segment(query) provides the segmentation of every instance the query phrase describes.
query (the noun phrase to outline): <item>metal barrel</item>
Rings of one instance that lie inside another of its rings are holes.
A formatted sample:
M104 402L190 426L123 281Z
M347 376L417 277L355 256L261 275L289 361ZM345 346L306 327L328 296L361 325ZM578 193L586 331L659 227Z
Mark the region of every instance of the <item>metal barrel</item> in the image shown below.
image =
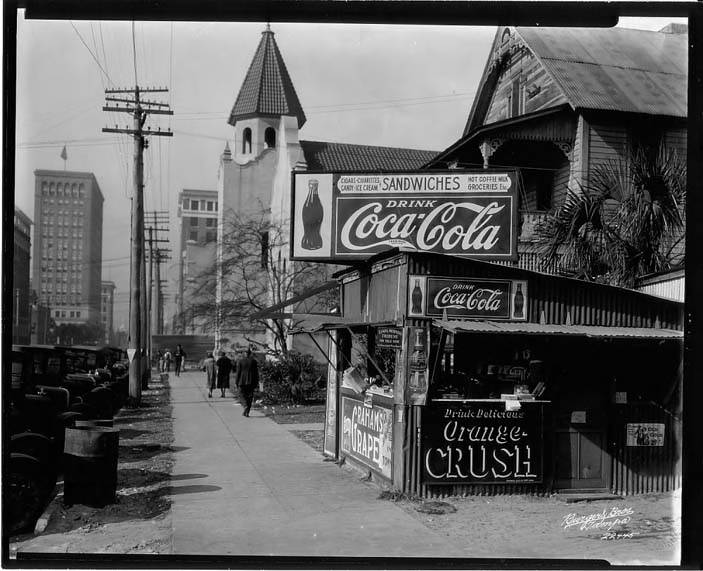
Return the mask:
M94 507L101 507L115 502L117 479L117 466L119 450L119 429L99 426L86 426L66 429L64 444L64 503L68 505L82 504Z

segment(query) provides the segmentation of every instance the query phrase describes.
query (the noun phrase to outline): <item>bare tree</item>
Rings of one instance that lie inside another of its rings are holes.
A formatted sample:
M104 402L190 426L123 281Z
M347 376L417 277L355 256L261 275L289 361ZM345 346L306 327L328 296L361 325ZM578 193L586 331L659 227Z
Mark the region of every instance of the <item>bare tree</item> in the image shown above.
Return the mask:
M255 214L227 213L224 227L220 236L222 254L220 264L222 280L220 311L220 323L221 333L226 336L244 332L245 340L259 345L270 354L287 355L287 337L290 329L296 325L284 312L285 307L272 318L250 318L256 313L266 308L286 301L312 288L323 285L327 282L328 268L320 264L301 262L292 262L287 259L288 245L288 232L286 228L271 221L268 211L261 211ZM195 278L194 303L186 309L189 318L209 318L214 323L216 313L217 261ZM312 311L327 312L336 299L336 291L328 291L318 295L309 307ZM264 343L250 334L268 332L273 344Z

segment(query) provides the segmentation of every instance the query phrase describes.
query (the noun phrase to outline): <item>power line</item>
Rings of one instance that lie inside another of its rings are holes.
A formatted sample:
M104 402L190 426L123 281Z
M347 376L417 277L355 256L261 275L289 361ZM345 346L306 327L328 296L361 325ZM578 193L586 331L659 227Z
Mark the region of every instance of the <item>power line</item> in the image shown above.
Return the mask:
M132 27L132 38L133 52L134 70L135 82L135 86L138 86L139 84L137 76L137 67L136 48L135 27L135 23L133 19L131 29Z
M105 71L93 52L91 50L75 26L72 21L70 21L71 25L81 41L86 48L87 49L102 72L109 81L112 82L111 78L106 71Z

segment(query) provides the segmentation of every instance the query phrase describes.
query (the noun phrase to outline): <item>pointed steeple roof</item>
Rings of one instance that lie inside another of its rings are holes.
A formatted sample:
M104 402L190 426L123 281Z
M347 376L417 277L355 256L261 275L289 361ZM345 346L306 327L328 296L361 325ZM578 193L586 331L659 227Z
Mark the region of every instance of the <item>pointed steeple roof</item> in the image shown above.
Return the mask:
M232 125L238 120L254 116L274 116L289 115L298 117L298 126L302 127L306 120L303 110L270 27L267 25L243 83L231 112L228 123Z

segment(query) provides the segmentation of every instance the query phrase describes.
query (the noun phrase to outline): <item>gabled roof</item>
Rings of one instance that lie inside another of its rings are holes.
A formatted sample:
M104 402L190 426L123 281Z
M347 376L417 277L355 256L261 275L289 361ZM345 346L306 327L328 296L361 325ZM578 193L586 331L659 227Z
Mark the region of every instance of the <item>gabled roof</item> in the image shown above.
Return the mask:
M378 171L415 170L431 160L439 151L432 151L340 143L313 141L300 141L307 165L308 170L341 171Z
M561 89L573 108L608 110L680 117L687 117L687 35L620 28L603 29L567 28L537 28L517 27L517 32Z
M274 33L268 28L262 33L262 37L256 51L229 117L228 123L233 125L237 120L259 115L270 116L277 116L288 115L297 117L299 129L305 123L306 118L290 77L274 37Z
M572 109L603 110L686 118L687 114L687 35L683 34L618 28L546 28L518 27L514 30L556 84ZM482 125L496 79L496 67L488 60L481 82L464 131L465 135ZM499 27L493 45L493 50L497 48L504 29Z

